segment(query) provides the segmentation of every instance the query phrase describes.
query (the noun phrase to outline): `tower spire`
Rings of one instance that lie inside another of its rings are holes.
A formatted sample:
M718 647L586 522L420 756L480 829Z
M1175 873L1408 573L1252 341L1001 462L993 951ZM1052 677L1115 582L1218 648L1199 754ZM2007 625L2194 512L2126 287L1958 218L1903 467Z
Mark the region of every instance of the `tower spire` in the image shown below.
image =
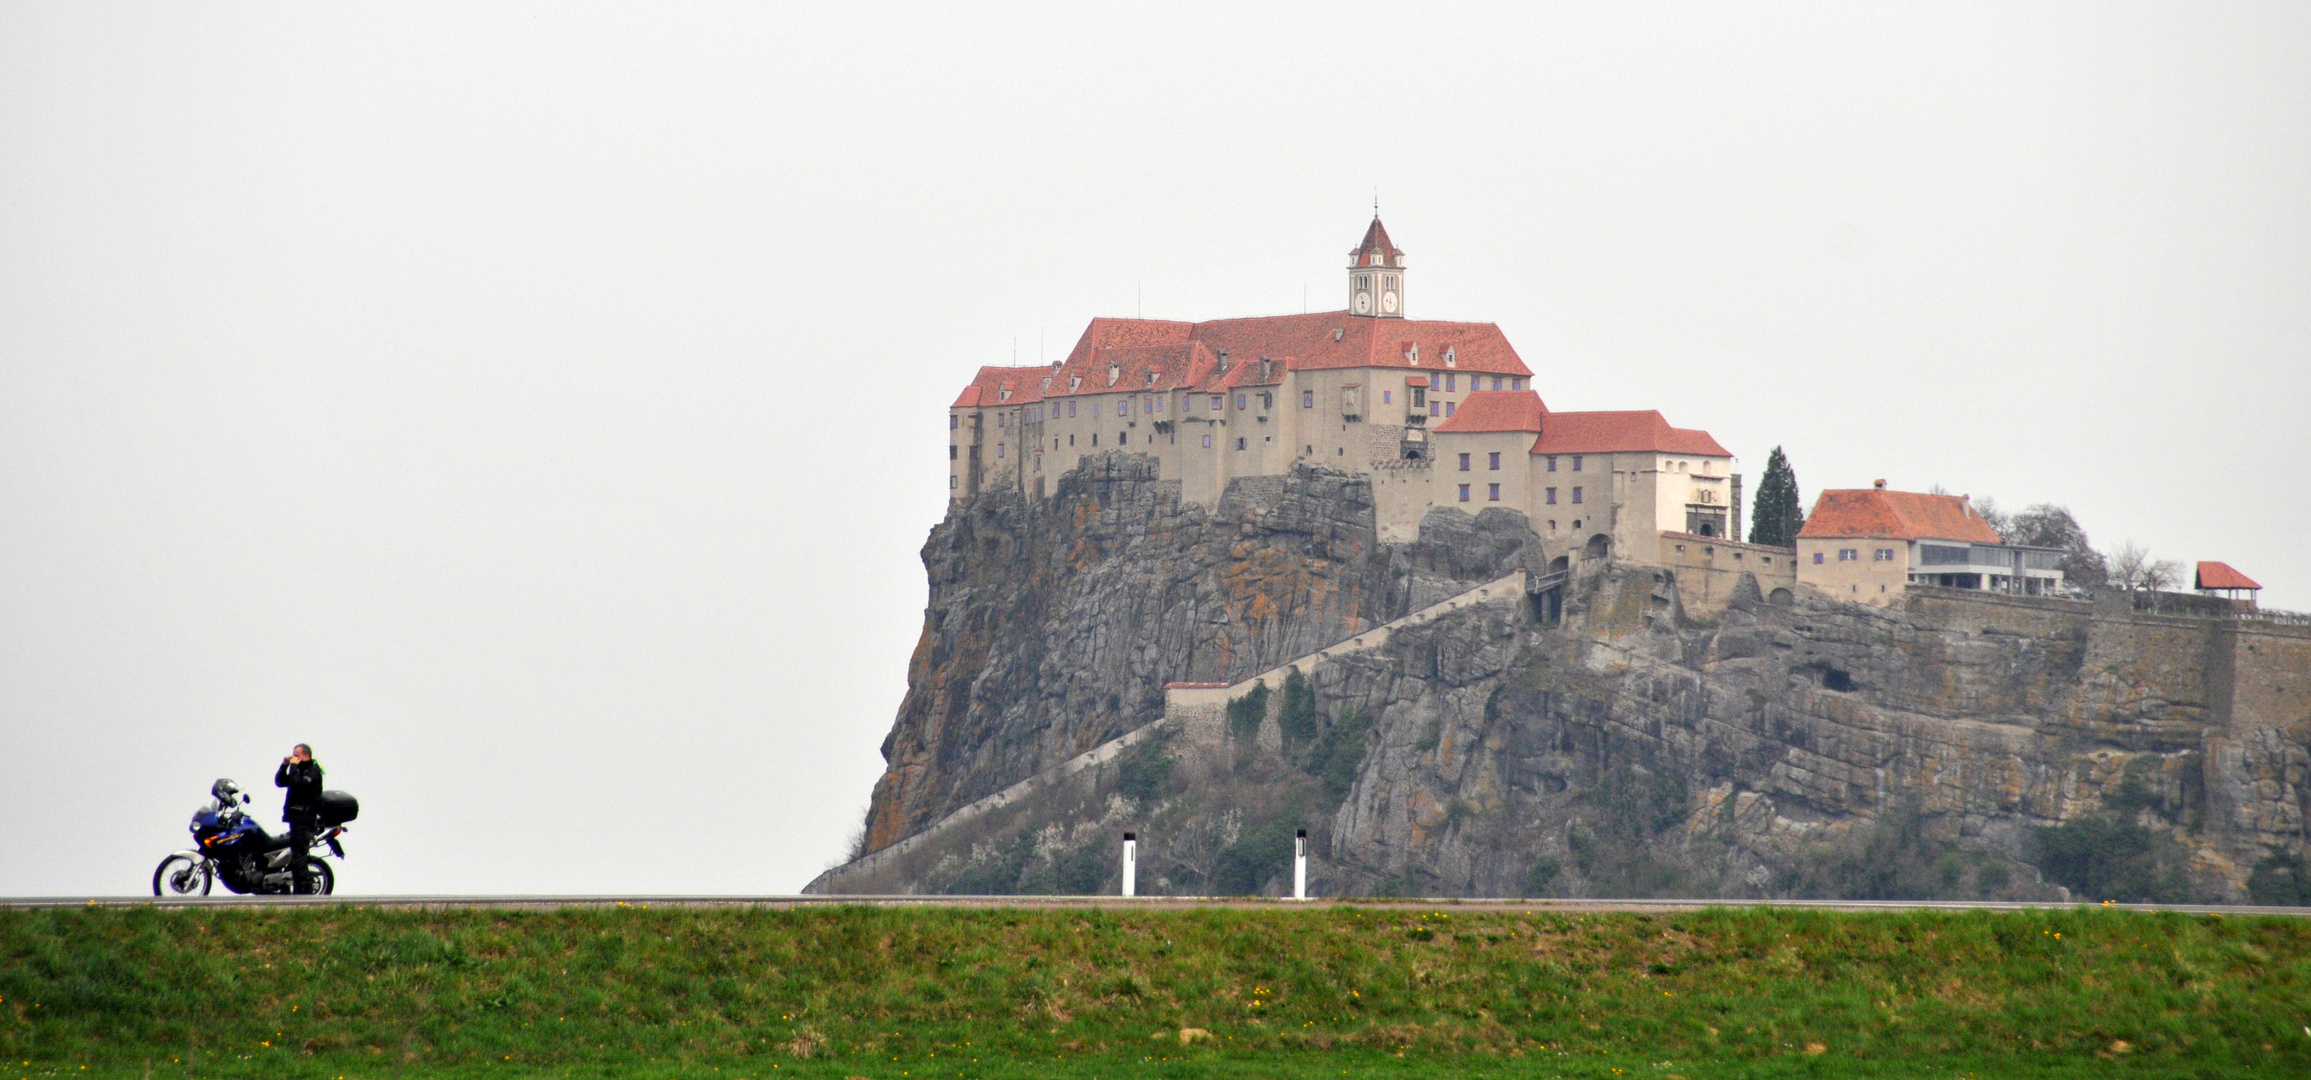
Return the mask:
M1374 216L1362 240L1351 252L1351 263L1349 267L1350 311L1354 315L1379 317L1402 317L1404 306L1404 252L1393 245L1379 217L1376 192Z

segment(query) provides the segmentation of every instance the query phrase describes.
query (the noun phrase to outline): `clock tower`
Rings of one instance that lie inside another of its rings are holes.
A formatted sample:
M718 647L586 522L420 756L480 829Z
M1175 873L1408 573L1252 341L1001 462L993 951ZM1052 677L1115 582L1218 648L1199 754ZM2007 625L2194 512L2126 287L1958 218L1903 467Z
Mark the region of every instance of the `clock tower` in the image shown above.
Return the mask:
M1351 253L1349 272L1350 314L1373 317L1404 317L1403 252L1393 246L1379 218L1375 215L1361 243Z

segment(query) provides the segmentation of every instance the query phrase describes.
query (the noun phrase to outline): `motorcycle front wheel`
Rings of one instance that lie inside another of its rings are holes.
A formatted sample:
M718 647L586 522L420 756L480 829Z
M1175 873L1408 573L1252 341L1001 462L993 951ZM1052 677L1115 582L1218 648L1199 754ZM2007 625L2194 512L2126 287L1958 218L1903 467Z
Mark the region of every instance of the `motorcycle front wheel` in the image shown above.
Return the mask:
M321 858L311 858L306 861L313 889L308 895L329 895L333 893L334 885L334 875L333 868Z
M153 895L158 896L208 895L214 882L207 862L179 853L164 858L156 869L153 878Z

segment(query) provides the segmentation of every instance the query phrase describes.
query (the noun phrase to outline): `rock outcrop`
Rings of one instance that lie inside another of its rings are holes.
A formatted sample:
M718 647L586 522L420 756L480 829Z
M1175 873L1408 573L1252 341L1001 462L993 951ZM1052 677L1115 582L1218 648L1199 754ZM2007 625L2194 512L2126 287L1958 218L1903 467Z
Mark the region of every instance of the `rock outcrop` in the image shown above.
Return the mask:
M1048 501L997 490L955 509L922 548L931 597L898 719L882 746L888 769L875 787L864 837L868 851L886 847L966 804L1160 717L1167 681L1234 681L1471 587L1520 565L1529 539L1519 515L1435 513L1415 545L1381 546L1376 535L1369 483L1342 474L1302 467L1287 476L1235 479L1214 511L1180 499L1178 482L1158 479L1154 459L1111 451L1062 476Z
M1141 833L1144 892L1271 891L1283 887L1291 831L1311 831L1318 894L2054 897L2071 885L2203 900L2243 900L2257 867L2302 866L2311 796L2311 628L2224 618L2142 615L2124 603L2091 604L1918 589L1884 610L1813 599L1768 605L1750 590L1707 624L1686 617L1669 571L1592 563L1554 598L1493 600L1393 632L1382 645L1317 661L1228 736L1188 736L1181 722L1160 726L1166 681L1237 681L1546 557L1513 514L1432 512L1416 545L1378 544L1363 482L1316 470L1235 486L1213 514L1185 504L1138 459L1113 454L1066 478L1048 504L991 496L953 514L925 548L933 599L870 823L875 849L922 831L961 806L1135 729L1135 742L998 811L911 841L907 855L829 871L814 891L1003 891L1113 887L1106 849L1125 827ZM2079 859L2131 866L2098 877Z

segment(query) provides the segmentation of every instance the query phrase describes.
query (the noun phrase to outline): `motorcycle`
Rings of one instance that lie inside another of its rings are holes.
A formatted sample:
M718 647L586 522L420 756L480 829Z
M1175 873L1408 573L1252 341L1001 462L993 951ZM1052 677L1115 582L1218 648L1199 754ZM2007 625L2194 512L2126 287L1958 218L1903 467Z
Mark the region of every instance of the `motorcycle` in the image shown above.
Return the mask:
M212 786L212 802L195 811L189 827L196 846L167 855L156 868L152 880L154 896L208 895L214 883L221 882L233 893L279 895L296 893L291 835L269 833L243 810L251 798L229 779L221 779ZM334 892L334 870L324 859L346 857L338 837L346 832L345 824L358 817L358 801L347 792L323 791L315 811L323 830L314 840L328 849L326 855L316 852L306 859L312 894L326 895Z

